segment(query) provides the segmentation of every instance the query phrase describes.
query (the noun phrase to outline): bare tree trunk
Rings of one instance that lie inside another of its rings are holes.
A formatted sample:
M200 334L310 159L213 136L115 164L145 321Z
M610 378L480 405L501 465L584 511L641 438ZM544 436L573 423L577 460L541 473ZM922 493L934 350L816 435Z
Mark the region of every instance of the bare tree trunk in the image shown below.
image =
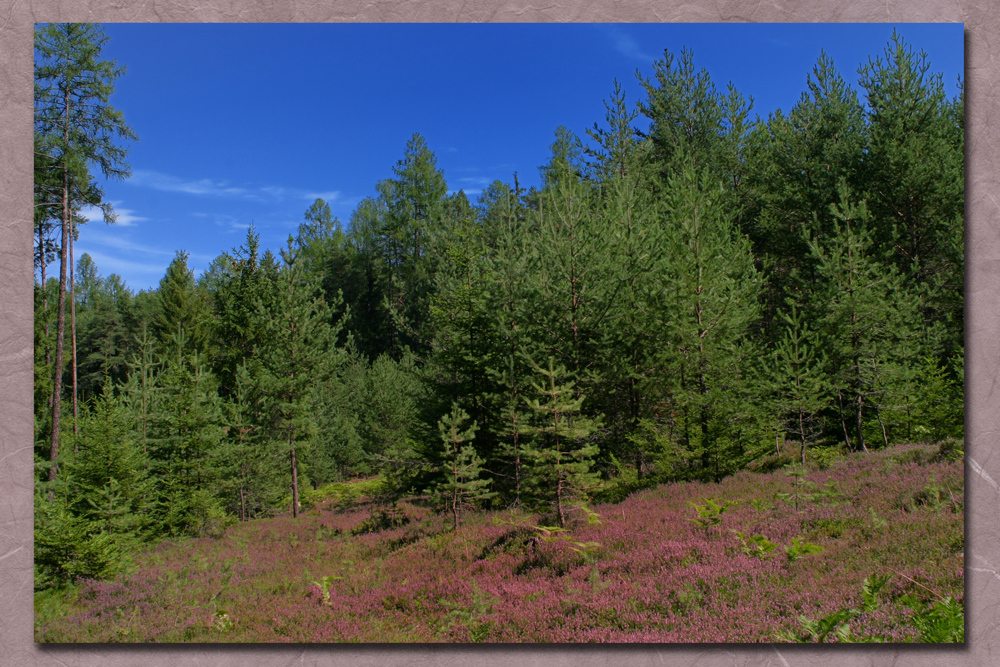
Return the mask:
M75 305L75 275L73 245L74 237L73 221L71 216L70 223L69 246L69 290L71 325L71 339L72 343L71 354L72 382L72 407L73 417L74 451L77 451L78 427L78 403L77 352Z
M803 417L801 410L799 412L799 427L801 442L801 463L804 465L806 461L806 437L804 428Z
M838 392L838 402L840 410L841 421L846 443L848 447L848 450L853 451L853 449L846 426L846 422L843 410L842 392Z
M857 402L857 421L858 439L862 450L867 453L868 451L864 441L863 428L863 394L859 391Z
M57 461L58 457L61 401L62 368L64 359L65 314L66 288L67 281L68 245L70 213L69 208L69 176L68 167L64 166L63 171L64 178L63 189L63 213L60 255L60 277L57 312L56 352L53 373L52 428L50 443L50 461L49 482L55 482L57 475ZM55 495L50 490L50 499Z
M292 510L293 518L298 518L299 498L297 472L297 467L296 454L294 444L294 432L291 428L289 431L289 439L291 455L292 483L292 490L293 494L292 505Z

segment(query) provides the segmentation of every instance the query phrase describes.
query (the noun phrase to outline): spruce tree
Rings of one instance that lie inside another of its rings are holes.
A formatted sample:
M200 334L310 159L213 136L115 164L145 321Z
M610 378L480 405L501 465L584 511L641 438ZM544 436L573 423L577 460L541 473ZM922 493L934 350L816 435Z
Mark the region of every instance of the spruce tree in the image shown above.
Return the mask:
M151 418L149 444L154 472L158 478L160 505L158 513L164 531L169 533L202 535L215 529L224 515L216 496L219 478L219 446L225 431L225 422L216 382L196 349L192 348L182 326L179 325L165 360L165 368L156 383L162 396L158 402L159 411Z
M186 343L193 350L206 354L211 328L211 313L205 296L199 293L196 287L193 273L187 266L188 253L179 250L168 267L166 273L159 286L160 312L152 324L152 331L156 336L162 349L166 350L173 345L173 338L180 328L186 337Z
M321 297L316 276L307 273L291 235L287 247L282 253L283 266L278 274L273 303L268 309L263 302L258 302L256 316L262 324L265 344L261 346L251 365L251 371L269 413L269 434L276 446L284 447L288 455L288 469L291 473L292 515L298 517L299 497L300 453L316 438L315 390L325 382L342 360L342 351L334 347L340 324L331 326L328 306Z

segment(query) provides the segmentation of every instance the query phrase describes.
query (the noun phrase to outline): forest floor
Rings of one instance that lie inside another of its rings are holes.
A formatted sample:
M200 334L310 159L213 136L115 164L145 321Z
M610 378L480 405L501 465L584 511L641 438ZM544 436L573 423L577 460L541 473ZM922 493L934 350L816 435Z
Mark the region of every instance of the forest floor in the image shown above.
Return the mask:
M594 505L599 521L580 521L564 532L537 527L538 515L512 511L466 514L459 529L418 502L400 502L396 513L380 512L366 500L366 482L344 483L296 519L286 516L233 525L218 537L164 541L137 556L134 571L113 581L82 581L66 589L36 594L35 642L686 642L861 641L961 641L964 576L964 465L941 446L907 445L851 456L798 470L744 471L717 483L677 482L635 492L616 504Z

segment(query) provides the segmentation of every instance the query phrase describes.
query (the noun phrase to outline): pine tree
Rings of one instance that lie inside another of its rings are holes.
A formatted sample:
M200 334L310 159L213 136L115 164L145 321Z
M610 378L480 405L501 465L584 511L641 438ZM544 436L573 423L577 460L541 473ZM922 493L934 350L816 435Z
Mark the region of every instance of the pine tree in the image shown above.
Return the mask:
M560 527L564 527L571 512L586 505L589 491L597 486L598 476L591 469L599 447L586 441L597 427L597 422L580 414L585 396L572 397L576 392L574 382L559 383L568 373L564 366L556 366L550 356L548 368L535 367L537 373L543 377L542 383L532 383L538 398L526 400L527 405L534 413L534 424L523 432L534 436L535 446L528 452L532 462L532 480L538 499L552 505Z
M895 31L882 57L872 59L859 70L859 85L865 90L868 107L869 149L865 159L865 188L852 190L864 196L872 213L872 241L879 252L890 252L896 268L922 290L922 345L926 354L936 355L939 365L946 366L964 339L963 303L964 245L964 128L960 113L964 106L963 95L948 101L940 74L932 73L926 52L917 54Z
M526 439L522 437L522 426L527 423L524 411L524 396L531 370L525 358L530 344L526 331L532 310L527 299L527 271L532 262L533 245L529 237L527 211L521 199L521 191L516 174L513 188L499 181L494 182L480 198L485 244L492 249L491 274L493 279L489 285L487 310L493 313L491 340L494 346L490 366L486 371L496 386L491 411L500 448L494 454L509 470L507 486L515 504L520 504L524 477Z
M656 348L655 333L649 326L649 318L643 316L652 273L659 261L663 244L662 231L658 223L657 196L658 175L651 166L652 142L640 139L632 124L639 111L629 111L622 90L616 81L613 99L605 103L607 130L596 126L589 133L598 145L587 152L597 160L593 166L600 194L594 213L601 219L599 226L608 258L600 260L608 269L604 279L615 286L600 339L602 380L593 398L607 418L610 431L609 444L617 455L632 455L639 478L643 475L646 453L629 436L648 415L657 396L651 385L652 353Z
M665 49L663 57L653 63L654 79L639 78L648 98L639 104L640 111L650 120L648 135L653 143L655 156L664 178L670 177L685 163L699 171L712 170L713 176L722 177L716 157L723 131L723 111L720 106L720 97L706 69L695 71L693 53L685 48L676 62L674 54Z
M825 240L810 240L810 247L817 266L819 281L813 307L819 316L826 337L831 343L831 360L835 374L838 404L845 441L850 448L867 451L864 429L867 414L874 412L888 443L882 412L875 397L893 389L904 396L908 373L918 358L912 343L917 319L916 302L896 269L879 261L870 235L871 217L865 204L852 204L847 184L842 184L840 191L841 202L829 209L835 220L835 236ZM851 445L850 430L854 431L857 444Z
M471 445L464 444L472 441L478 426L474 420L467 429L461 430L469 418L468 414L457 405L453 405L451 413L439 419L438 428L443 445L441 471L443 478L434 488L434 495L437 499L453 517L453 530L457 530L460 524L460 515L465 508L472 508L497 494L488 491L490 480L480 478L483 462Z
M529 297L533 302L532 341L539 349L538 354L552 355L572 372L582 392L595 379L598 331L607 312L614 286L605 281L609 268L617 259L606 252L606 237L599 218L593 214L591 188L580 178L579 141L564 128L559 128L550 164L542 169L545 185L538 197L538 207L532 218L534 250L531 256Z
M752 341L748 334L759 315L758 295L762 278L755 268L748 240L738 233L724 205L721 187L714 185L710 175L699 176L688 166L669 181L664 203L668 212L665 250L652 292L652 305L666 342L660 367L671 375L662 379L668 383L683 445L691 451L701 452L703 473L710 470L716 478L740 465L728 456L739 457L744 446L742 431L753 422L745 397L746 360L752 357Z
M455 403L469 412L474 420L483 427L487 440L492 440L492 417L488 404L495 393L494 384L487 370L493 365L495 312L491 309L489 290L494 281L491 259L484 244L483 229L464 194L460 192L448 199L445 207L443 231L434 246L439 263L435 278L435 288L430 307L430 327L433 331L432 352L425 366L425 376L436 388L439 405L446 406ZM493 443L483 443L489 450Z
M805 464L807 443L822 431L822 425L818 423L819 413L829 404L831 388L826 373L826 360L818 333L810 329L808 323L792 303L789 312L781 314L786 323L783 337L774 351L772 369L777 399L776 404L785 426L785 430L799 435L801 464Z

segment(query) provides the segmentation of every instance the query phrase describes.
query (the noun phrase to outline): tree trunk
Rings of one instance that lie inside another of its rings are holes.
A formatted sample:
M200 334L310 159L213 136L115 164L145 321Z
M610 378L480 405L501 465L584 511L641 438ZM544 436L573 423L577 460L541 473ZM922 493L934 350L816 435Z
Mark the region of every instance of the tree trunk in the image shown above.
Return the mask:
M293 518L298 518L299 498L297 472L297 467L296 454L294 444L294 432L291 428L289 431L289 438L291 457L292 483L292 492L293 496L292 503L292 510Z
M806 436L804 428L803 415L802 411L800 409L798 417L800 437L801 441L801 463L804 465L806 461Z
M78 426L78 401L77 348L75 307L75 274L73 244L74 236L73 221L71 216L70 222L69 247L68 255L69 259L69 289L71 332L72 403L74 444L74 452L77 452Z
M69 169L64 165L63 170L64 179L63 188L63 213L60 256L60 277L57 310L57 324L55 362L53 371L52 430L50 442L50 462L49 481L54 482L57 477L57 465L59 442L62 370L64 358L65 308L67 276L69 224L70 217L69 206ZM50 490L50 499L54 496Z
M839 403L841 421L846 443L849 451L853 451L853 449L846 425L846 420L844 414L843 408L842 391L838 391L838 405Z

